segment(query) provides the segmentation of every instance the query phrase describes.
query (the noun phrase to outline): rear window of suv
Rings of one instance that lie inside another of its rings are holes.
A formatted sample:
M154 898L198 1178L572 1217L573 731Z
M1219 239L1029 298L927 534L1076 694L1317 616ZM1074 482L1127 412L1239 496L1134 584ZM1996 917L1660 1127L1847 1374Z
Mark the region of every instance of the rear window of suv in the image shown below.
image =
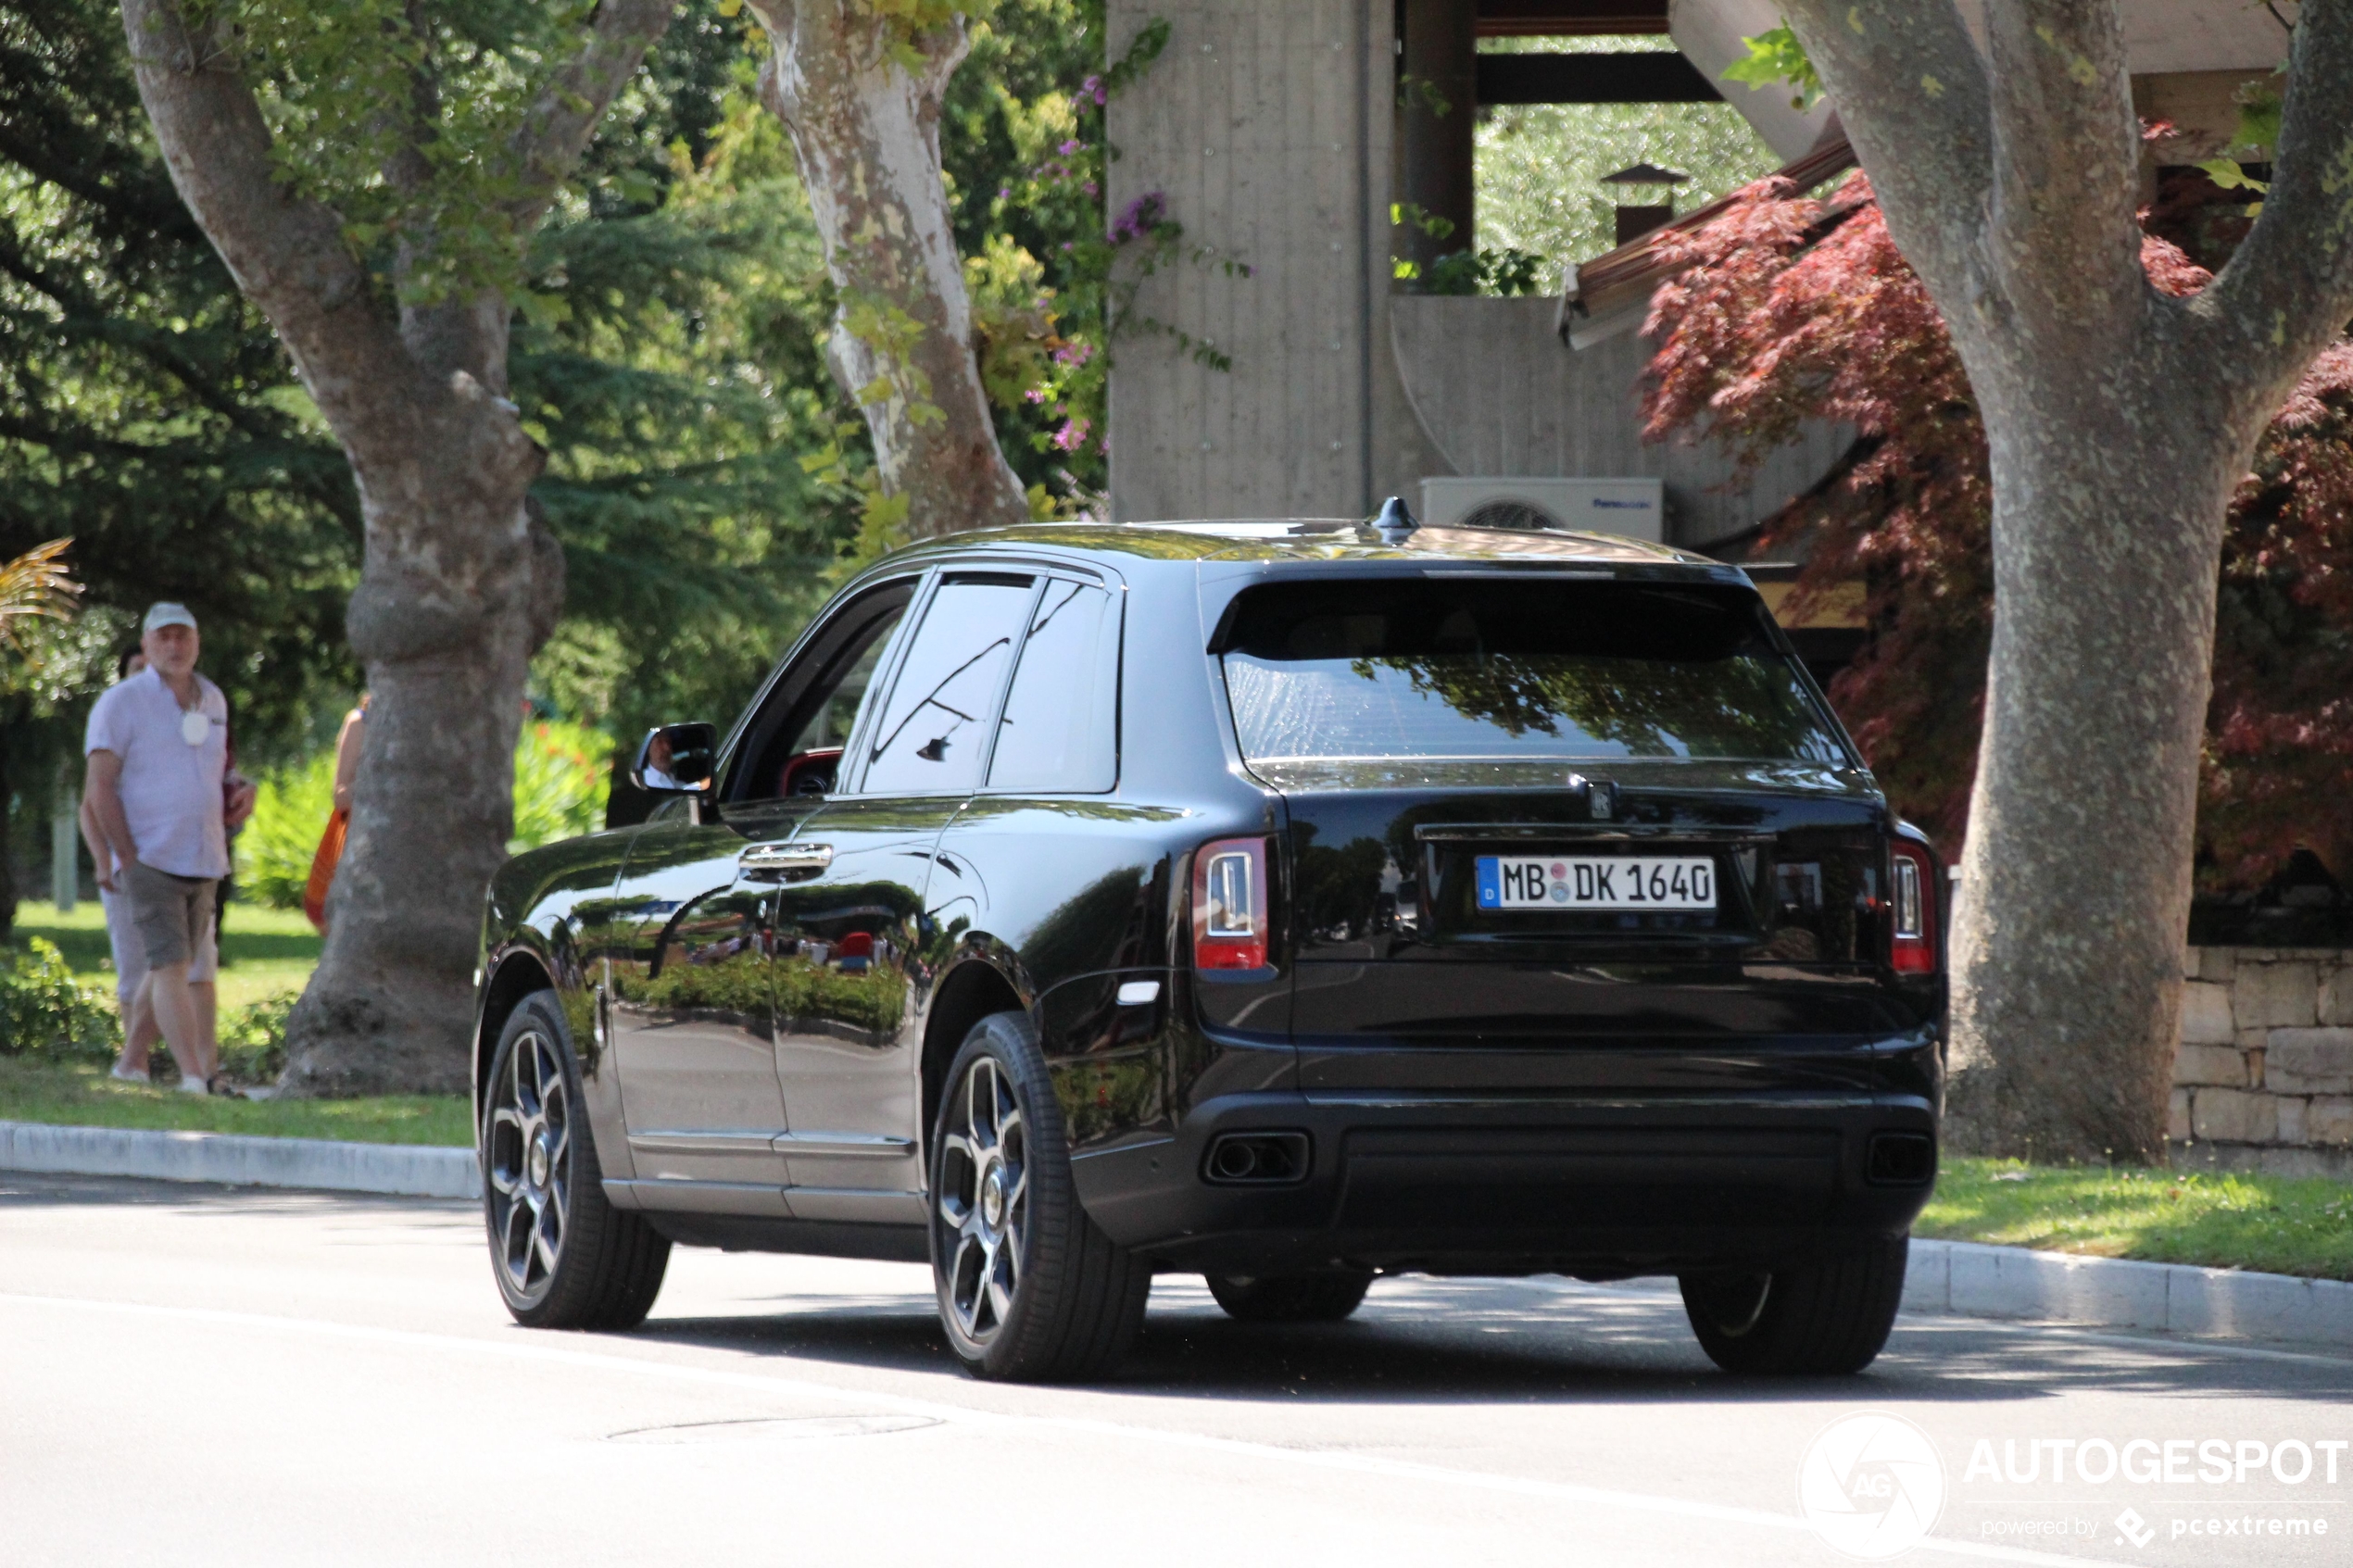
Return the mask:
M1773 646L1754 595L1733 588L1625 583L1428 578L1356 579L1268 584L1244 591L1222 639L1223 665L1242 754L1255 762L1409 759L1514 761L1648 757L1814 762L1843 767L1849 757L1787 659Z

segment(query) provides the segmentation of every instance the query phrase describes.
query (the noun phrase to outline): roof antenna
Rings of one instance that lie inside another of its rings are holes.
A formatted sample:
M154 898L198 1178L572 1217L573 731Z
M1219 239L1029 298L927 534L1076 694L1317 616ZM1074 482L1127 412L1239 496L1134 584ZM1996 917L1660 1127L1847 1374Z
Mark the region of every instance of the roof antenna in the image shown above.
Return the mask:
M1393 546L1403 545L1419 525L1401 496L1391 495L1384 501L1372 525L1383 543Z

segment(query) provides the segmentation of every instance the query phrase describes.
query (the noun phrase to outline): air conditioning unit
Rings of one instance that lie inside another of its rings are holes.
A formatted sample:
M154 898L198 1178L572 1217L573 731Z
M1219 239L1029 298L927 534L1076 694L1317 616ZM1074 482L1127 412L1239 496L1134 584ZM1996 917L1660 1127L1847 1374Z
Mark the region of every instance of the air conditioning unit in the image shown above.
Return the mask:
M1665 511L1662 482L1657 478L1435 477L1424 479L1420 523L1430 526L1563 529L1614 533L1654 542L1665 542Z

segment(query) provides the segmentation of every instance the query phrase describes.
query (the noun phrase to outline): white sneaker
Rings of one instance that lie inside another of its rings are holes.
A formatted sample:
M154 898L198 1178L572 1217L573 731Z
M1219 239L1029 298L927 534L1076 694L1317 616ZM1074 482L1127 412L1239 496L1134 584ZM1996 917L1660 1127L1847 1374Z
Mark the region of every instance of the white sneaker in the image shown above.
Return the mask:
M178 1083L178 1089L182 1092L203 1096L209 1095L208 1086L204 1081L183 1073Z
M150 1075L145 1072L128 1072L118 1062L109 1073L109 1077L116 1081L146 1085L151 1084Z

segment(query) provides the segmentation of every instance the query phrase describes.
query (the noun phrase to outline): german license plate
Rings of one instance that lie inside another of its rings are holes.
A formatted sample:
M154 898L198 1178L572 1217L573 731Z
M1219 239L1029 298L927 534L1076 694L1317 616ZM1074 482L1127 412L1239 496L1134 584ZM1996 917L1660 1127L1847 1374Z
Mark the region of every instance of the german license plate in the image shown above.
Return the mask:
M1717 908L1713 859L1706 857L1549 857L1482 856L1476 859L1477 908L1489 910L1536 909L1708 910Z

